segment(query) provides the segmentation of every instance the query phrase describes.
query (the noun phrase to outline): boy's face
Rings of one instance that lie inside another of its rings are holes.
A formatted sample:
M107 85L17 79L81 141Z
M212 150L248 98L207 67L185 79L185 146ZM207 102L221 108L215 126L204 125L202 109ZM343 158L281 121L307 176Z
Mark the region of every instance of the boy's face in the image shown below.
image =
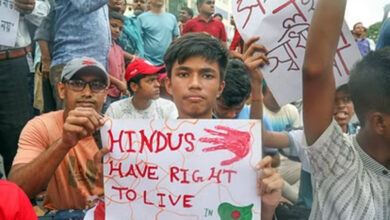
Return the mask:
M219 118L224 119L235 119L239 113L240 113L243 108L245 104L245 101L239 104L231 106L227 106L223 100L221 99L223 98L218 98L220 99L217 99L213 109L214 114Z
M121 34L121 33L123 26L123 22L121 20L115 19L111 19L109 20L110 24L110 27L112 40L114 40L118 39Z
M354 114L354 107L349 94L345 90L341 90L336 92L335 96L334 113L334 118L340 126L344 126L348 124Z
M154 99L152 100L159 98L160 94L160 83L158 79L158 74L153 74L155 75L149 75L145 77L140 80L138 85L134 83L134 84L136 87L131 89L135 92L134 93L139 97L143 97L145 99Z
M183 22L184 23L188 21L190 18L191 20L191 18L187 11L185 10L181 10L179 16L179 21Z
M215 10L214 5L215 7L215 1L213 0L204 0L202 4L198 7L199 13L204 14L210 16L213 14L214 14Z
M79 83L72 85L66 82L64 83L60 82L58 85L58 89L60 98L65 100L66 106L66 110L70 111L78 107L89 107L94 109L98 112L100 112L104 103L106 99L107 91L107 85L102 79L102 78L92 73L86 73L81 75L77 75L71 80L80 80L84 82L98 82L106 87L99 91L92 91L88 83L83 90L79 91L72 87L79 87L73 85L79 85Z
M211 118L212 114L212 109L215 103L217 97L221 96L224 86L224 82L220 82L220 72L218 63L215 61L206 61L206 59L200 56L193 57L190 57L181 64L177 61L173 64L172 69L171 78L166 83L166 87L168 92L173 98L179 112L179 118Z

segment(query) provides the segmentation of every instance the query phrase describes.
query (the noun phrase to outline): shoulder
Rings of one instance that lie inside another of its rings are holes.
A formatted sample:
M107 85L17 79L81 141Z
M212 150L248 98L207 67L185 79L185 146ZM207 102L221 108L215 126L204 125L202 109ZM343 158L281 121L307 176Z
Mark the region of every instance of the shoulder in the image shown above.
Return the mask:
M128 109L131 109L130 103L131 97L124 99L111 103L105 114L106 115L113 118L117 118L122 114Z
M160 107L168 107L175 106L175 104L171 101L167 99L162 98L158 98L158 99L154 101L155 104Z
M62 125L63 123L63 112L62 110L60 111L55 111L43 114L35 117L28 122L25 127L39 127L37 128L46 127L51 127L60 124Z

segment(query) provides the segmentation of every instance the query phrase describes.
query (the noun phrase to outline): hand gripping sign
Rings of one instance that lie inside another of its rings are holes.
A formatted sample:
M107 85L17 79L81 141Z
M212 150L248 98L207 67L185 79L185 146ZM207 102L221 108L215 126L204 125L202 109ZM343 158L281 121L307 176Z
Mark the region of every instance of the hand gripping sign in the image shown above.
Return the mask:
M107 122L101 130L103 145L110 149L110 153L104 158L104 180L106 215L106 219L160 219L164 220L185 219L241 219L245 220L260 219L260 198L257 194L256 187L257 174L254 167L261 158L261 122L256 120L113 120Z
M263 68L263 74L277 102L281 105L300 99L302 96L302 68L308 31L315 6L317 0L280 0L276 1L266 0L233 0L233 13L236 26L244 40L254 36L260 36L259 43L264 45L269 51L268 56L270 63ZM355 62L362 58L360 53L346 23L344 22L336 55L334 62L334 73L337 87L347 82L349 78L349 71Z

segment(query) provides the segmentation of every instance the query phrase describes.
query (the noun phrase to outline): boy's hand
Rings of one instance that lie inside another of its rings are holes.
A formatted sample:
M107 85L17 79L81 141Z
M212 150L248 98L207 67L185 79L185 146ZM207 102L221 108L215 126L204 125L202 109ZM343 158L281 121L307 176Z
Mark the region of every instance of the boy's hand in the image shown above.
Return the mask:
M245 42L244 47L244 51L243 59L246 66L250 72L251 80L252 83L262 83L263 79L263 75L259 68L264 66L265 64L269 64L269 61L266 55L268 51L263 45L253 43L261 39L258 37L252 37Z
M92 108L77 107L73 110L69 112L63 127L62 144L69 148L69 149L75 146L78 142L86 137L90 136L101 127L104 123L104 117L98 113Z
M118 86L118 89L121 91L122 95L129 95L129 90L128 92L127 86L125 82L120 82Z
M257 184L258 192L262 199L262 204L266 206L271 208L275 208L278 204L282 196L283 180L280 174L276 169L271 167L272 162L272 158L270 156L266 156L257 164L256 169L261 170L261 174Z
M16 9L21 13L26 14L30 14L33 10L35 7L35 0L16 0L14 1Z

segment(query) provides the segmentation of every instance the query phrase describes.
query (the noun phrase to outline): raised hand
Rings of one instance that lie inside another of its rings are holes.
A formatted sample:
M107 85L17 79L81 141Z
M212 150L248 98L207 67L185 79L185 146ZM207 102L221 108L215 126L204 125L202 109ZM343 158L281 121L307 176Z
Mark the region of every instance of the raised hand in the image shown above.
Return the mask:
M102 126L103 126L104 122L103 116L98 113L92 108L87 108L79 107L69 112L64 124L63 129L62 143L66 145L69 149L76 145L78 141L83 139L86 137L90 136Z
M246 132L234 129L224 126L215 126L215 129L221 130L220 131L208 129L203 129L207 132L212 135L218 136L218 138L210 138L204 137L199 139L200 142L216 144L212 147L205 148L201 151L206 152L210 152L220 150L227 150L235 154L233 158L226 160L222 161L221 164L223 166L229 165L242 159L247 156L250 150L250 136L249 132Z
M20 12L24 14L29 14L34 10L35 6L35 0L16 0L14 1L16 9Z

